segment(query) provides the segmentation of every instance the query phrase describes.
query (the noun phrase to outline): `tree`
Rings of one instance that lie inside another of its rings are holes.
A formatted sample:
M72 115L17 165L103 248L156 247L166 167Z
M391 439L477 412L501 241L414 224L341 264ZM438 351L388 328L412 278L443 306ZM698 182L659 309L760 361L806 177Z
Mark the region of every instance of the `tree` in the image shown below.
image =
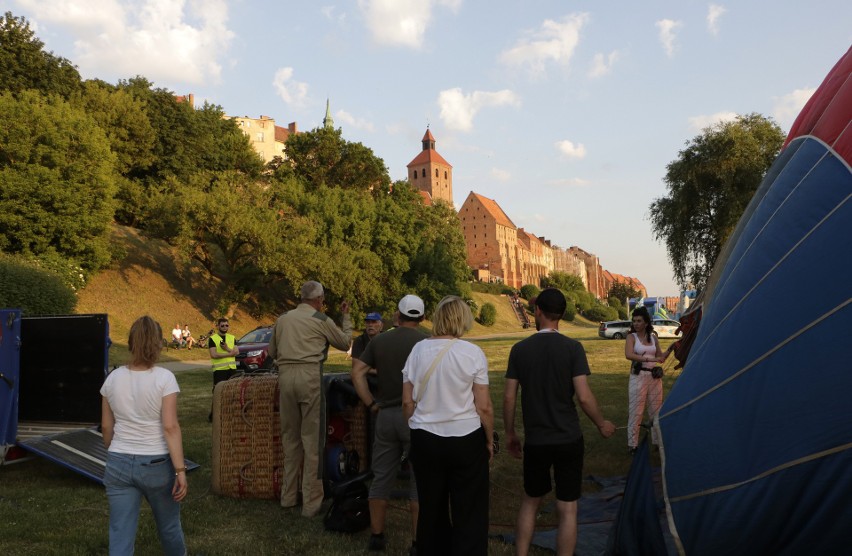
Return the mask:
M323 186L378 192L387 192L391 184L387 169L382 159L375 156L372 150L360 143L355 143L344 140L340 129L329 129L322 127L308 132L291 135L287 142L287 155L290 163L281 165L278 172L294 172L303 179L307 189L314 189Z
M67 99L80 88L81 78L75 67L69 60L44 51L44 43L38 39L25 18L15 16L7 11L0 19L0 91L9 91L16 94L28 89L34 89L46 94L57 94Z
M587 290L582 280L579 276L562 272L552 272L551 274L544 278L542 280L543 287L551 287L566 291L578 291L583 292Z
M45 97L36 91L26 90L15 96L8 92L0 94L0 250L11 253L35 254L54 252L79 263L88 271L96 270L109 261L108 228L113 219L115 187L115 157L103 132L87 114L56 96Z
M607 298L616 298L620 305L624 305L627 299L639 297L641 292L640 292L628 283L619 281L615 281L612 285L607 293Z
M493 326L496 321L497 312L495 307L491 302L486 302L480 310L479 315L478 322L484 326Z
M690 283L697 288L703 288L719 253L763 178L778 154L784 140L784 133L772 119L754 113L744 116L738 116L735 121L715 124L687 143L687 147L679 153L677 159L668 164L665 179L668 191L666 196L655 199L649 207L652 226L656 239L665 242L676 281L684 288Z

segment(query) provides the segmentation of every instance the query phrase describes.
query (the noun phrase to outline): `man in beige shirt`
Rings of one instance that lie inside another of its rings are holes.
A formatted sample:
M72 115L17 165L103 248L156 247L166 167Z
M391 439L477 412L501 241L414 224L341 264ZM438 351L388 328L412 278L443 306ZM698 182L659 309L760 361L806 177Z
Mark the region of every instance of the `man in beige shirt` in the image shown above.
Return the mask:
M311 517L318 513L323 499L323 488L320 463L324 431L320 431L322 404L321 366L326 359L329 345L346 352L351 342L352 326L348 303L343 301L340 307L342 314L342 331L322 310L324 303L324 289L318 281L308 281L301 286L301 302L295 309L281 315L275 323L268 351L279 371L281 434L284 462L281 504L284 508L298 505L298 470L302 467L302 516Z

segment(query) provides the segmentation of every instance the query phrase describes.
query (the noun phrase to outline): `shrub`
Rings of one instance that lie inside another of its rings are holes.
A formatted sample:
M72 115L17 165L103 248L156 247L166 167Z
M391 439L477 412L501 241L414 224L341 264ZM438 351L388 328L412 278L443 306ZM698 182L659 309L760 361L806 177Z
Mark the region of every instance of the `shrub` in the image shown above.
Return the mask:
M497 313L495 306L491 303L486 302L480 310L478 322L484 326L493 326L496 321L496 317Z
M73 290L57 275L16 257L0 257L0 307L21 308L23 314L30 316L53 314L67 314L73 312L77 299Z
M520 292L520 296L525 299L528 300L536 296L540 293L540 289L536 286L532 284L526 284L521 287Z
M611 307L599 303L595 303L587 310L582 312L583 316L592 321L605 321L616 320L618 317L618 311Z
M566 312L561 319L569 322L573 321L576 315L576 308L569 302L566 307Z

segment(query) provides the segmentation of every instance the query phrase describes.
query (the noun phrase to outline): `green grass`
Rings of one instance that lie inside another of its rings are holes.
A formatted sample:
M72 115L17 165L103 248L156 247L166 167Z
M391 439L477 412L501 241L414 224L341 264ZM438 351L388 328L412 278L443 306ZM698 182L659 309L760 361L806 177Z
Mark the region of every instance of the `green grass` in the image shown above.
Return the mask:
M182 519L191 554L314 554L337 555L362 553L369 539L367 530L352 536L324 532L321 519L302 519L297 509L281 509L275 501L239 500L217 496L211 492L211 431L206 419L211 399L210 372L204 368L176 373L182 390L178 406L186 456L202 466L189 475L190 492L182 508ZM0 468L0 554L34 555L99 554L107 550L108 507L102 487L58 465L36 459ZM581 340L588 351L592 375L589 381L606 417L619 426L626 425L628 365L623 356L623 341L599 340L592 328L568 324L563 330ZM512 532L522 487L520 462L503 453L496 455L491 468L491 533ZM629 465L624 429L608 440L602 439L585 416L580 416L586 439L585 475L613 476L626 474ZM496 430L502 434L502 397L506 359L517 337L470 338L484 349L489 359L492 397L495 405ZM409 517L401 501L392 501L388 516L387 533L393 555L408 546ZM137 542L137 555L160 554L151 511L144 504ZM348 371L350 363L342 352L331 353L327 371ZM511 547L491 540L490 554L512 554ZM541 528L555 525L555 514L542 512L538 524Z
M202 466L189 475L190 492L182 507L182 520L191 554L319 554L328 555L363 554L368 540L367 530L352 536L324 532L321 519L301 519L298 509L282 510L275 501L240 500L216 496L211 491L211 429L206 418L211 404L211 377L207 367L176 373L182 391L178 403L186 456ZM103 488L56 464L38 458L0 468L0 555L83 555L107 553L108 508ZM115 365L127 361L126 337L130 325L140 314L150 314L169 330L175 322L188 322L196 336L207 331L216 315L213 301L218 284L205 279L196 267L178 260L171 245L144 238L131 229L117 227L113 234L128 256L113 268L94 277L79 297L78 312L108 312L113 343L110 358ZM628 365L623 356L624 341L601 340L597 336L597 325L578 316L572 323L562 323L561 331L580 340L586 348L592 372L590 383L606 417L619 426L626 426ZM488 358L497 432L503 434L502 411L503 378L511 345L533 332L520 327L505 296L473 293L479 306L490 300L497 309L497 322L491 328L476 324L469 338L483 348ZM491 465L491 533L511 532L522 491L520 462L501 452ZM585 416L580 416L586 439L585 475L624 475L629 467L624 429L607 441L601 438ZM404 554L409 544L409 516L401 501L393 501L388 513L386 531L390 545L389 554ZM144 503L136 547L141 556L161 554L151 513ZM231 322L238 335L273 320L273 316L256 319L239 306ZM206 359L204 350L164 350L162 360ZM342 352L332 351L326 366L327 372L349 371L351 363ZM513 554L512 547L492 540L489 549L494 555ZM555 514L542 512L537 525L547 527L555 525ZM665 377L667 389L673 379Z

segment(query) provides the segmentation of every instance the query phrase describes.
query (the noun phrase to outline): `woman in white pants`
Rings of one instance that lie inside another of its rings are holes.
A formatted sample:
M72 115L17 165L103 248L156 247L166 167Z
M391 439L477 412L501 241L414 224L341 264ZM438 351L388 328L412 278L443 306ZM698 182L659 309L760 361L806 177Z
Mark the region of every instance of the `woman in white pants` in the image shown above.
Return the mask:
M662 380L652 376L651 370L663 362L665 357L654 334L649 313L646 307L639 307L632 312L632 332L628 335L625 346L625 356L632 364L629 380L629 416L627 432L628 438L628 449L631 454L635 452L638 445L639 433L643 412L646 408L650 419L654 418L661 406L663 397ZM652 431L652 441L657 444L656 431Z

